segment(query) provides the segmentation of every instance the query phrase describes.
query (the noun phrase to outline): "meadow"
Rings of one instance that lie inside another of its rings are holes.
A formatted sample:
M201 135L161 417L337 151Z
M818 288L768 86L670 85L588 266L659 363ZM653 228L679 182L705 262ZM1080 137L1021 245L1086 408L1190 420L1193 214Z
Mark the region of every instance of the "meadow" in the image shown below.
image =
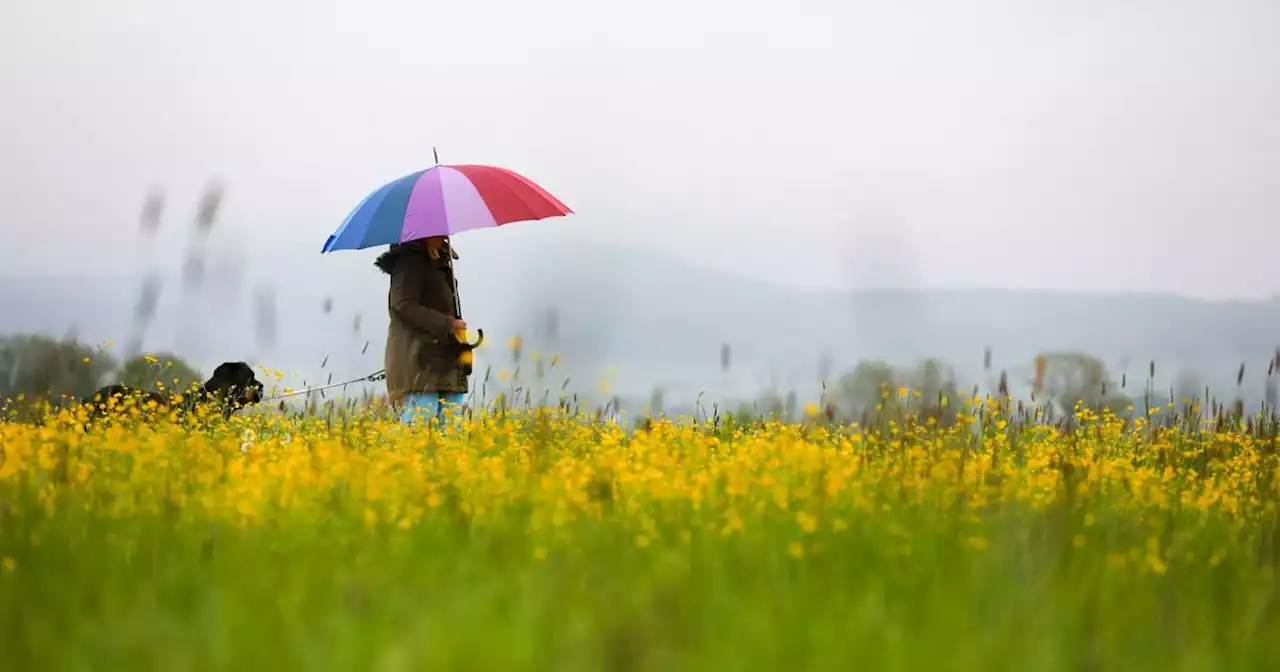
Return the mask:
M447 427L400 428L377 406L341 416L257 414L223 420L164 419L145 423L122 416L83 430L83 418L65 410L37 423L0 420L0 667L17 670L423 670L875 669L880 670L1280 670L1280 607L1276 528L1280 471L1273 418L1159 407L1122 416L1081 408L1069 427L995 397L960 400L929 413L909 389L885 391L902 402L873 422L835 424L811 407L798 422L716 417L698 421L645 420L632 427L566 410L494 408Z

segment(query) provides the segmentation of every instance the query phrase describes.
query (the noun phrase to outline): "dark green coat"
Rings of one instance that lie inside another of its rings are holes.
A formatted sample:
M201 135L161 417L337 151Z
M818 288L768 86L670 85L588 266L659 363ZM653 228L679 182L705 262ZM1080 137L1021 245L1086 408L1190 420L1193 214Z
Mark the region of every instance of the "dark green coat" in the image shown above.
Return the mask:
M467 377L458 361L460 346L452 330L455 313L455 284L450 258L457 259L457 254L448 246L442 247L439 259L431 260L423 243L415 242L395 246L378 258L375 265L390 276L389 307L390 318L385 353L386 383L390 402L397 407L408 393L440 392L463 393L468 392Z

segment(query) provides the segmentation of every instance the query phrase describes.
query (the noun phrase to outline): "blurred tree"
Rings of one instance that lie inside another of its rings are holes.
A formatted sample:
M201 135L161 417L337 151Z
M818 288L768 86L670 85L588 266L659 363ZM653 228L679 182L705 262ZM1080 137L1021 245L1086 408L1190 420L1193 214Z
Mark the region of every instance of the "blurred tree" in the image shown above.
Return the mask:
M882 415L889 417L904 412L920 412L945 425L954 420L954 413L943 412L943 408L957 408L962 401L953 373L938 359L926 359L909 368L896 368L883 361L860 361L852 371L842 376L823 398L823 408L832 407L840 418L870 420L869 415ZM906 387L912 392L910 399L901 396L900 389Z
M1084 353L1067 351L1042 353L1038 359L1038 368L1043 372L1037 385L1050 401L1054 402L1064 414L1073 414L1077 404L1098 411L1106 407L1118 414L1124 413L1131 404L1131 400L1120 392L1118 384L1112 381L1105 365L1099 358Z
M857 364L853 371L842 376L837 383L835 404L840 411L855 416L873 409L885 402L887 411L889 406L896 404L897 397L896 393L899 377L892 366L882 361L862 361Z
M201 373L173 353L158 353L153 355L141 355L128 360L121 367L118 378L120 383L144 389L153 390L185 391L203 382Z
M102 384L107 375L116 369L117 361L108 353L98 348L91 348L71 339L58 340L42 335L16 335L0 337L0 397L11 398L21 395L32 401L47 399L55 402L65 396L80 398L88 396Z
M905 385L919 395L916 405L924 418L929 418L943 427L952 426L956 421L956 410L961 407L962 397L953 372L938 359L926 359L919 363L905 378Z
M913 390L919 393L922 403L926 406L938 404L940 399L947 399L948 403L957 404L960 397L957 384L951 371L945 368L941 361L934 359L926 359L918 364L915 368L907 377L905 384Z

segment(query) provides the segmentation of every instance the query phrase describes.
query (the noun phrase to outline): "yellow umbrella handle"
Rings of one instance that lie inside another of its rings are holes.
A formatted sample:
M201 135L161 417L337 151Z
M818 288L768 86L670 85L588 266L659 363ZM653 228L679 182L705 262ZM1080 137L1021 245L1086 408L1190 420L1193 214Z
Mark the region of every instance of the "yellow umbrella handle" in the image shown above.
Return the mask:
M473 343L468 343L466 330L459 330L455 332L455 337L462 347L464 351L472 350L480 346L484 340L484 334L483 329L477 329L478 339Z
M477 342L471 343L467 343L467 335L465 330L459 330L455 333L455 337L461 346L461 350L458 355L458 362L462 367L466 375L470 375L474 361L474 357L473 350L483 342L484 338L484 334L482 329L477 329L478 337Z

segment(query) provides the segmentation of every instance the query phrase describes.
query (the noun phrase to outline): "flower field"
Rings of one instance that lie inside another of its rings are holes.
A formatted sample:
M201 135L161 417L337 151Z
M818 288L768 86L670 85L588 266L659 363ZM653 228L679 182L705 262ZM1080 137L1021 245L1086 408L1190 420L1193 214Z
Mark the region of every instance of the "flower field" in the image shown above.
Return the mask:
M374 411L337 419L261 414L216 421L127 421L83 426L66 411L39 424L0 421L0 657L14 670L338 670L505 669L570 670L788 669L997 670L1280 669L1280 592L1276 584L1278 472L1274 423L1262 418L1097 418L1086 411L1069 431L979 398L944 425L910 412L869 426L753 421L647 422L637 429L550 412L493 413L468 419L460 429L402 428Z

